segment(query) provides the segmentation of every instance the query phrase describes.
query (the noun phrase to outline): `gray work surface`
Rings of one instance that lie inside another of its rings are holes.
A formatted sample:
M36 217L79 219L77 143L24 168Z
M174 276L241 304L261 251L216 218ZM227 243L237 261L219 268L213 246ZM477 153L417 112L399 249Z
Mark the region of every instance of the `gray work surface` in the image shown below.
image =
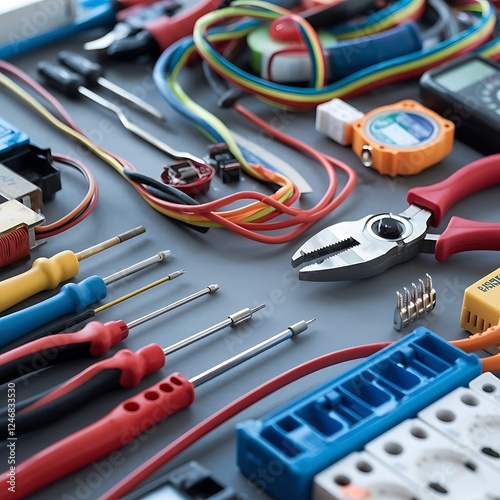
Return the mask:
M121 449L121 458L109 474L102 459L37 493L33 498L95 498L189 428L253 388L288 369L330 351L380 341L394 341L420 324L449 340L466 336L459 323L464 288L499 267L498 253L482 251L459 254L440 264L432 255L423 255L370 279L332 283L300 282L289 260L296 249L314 233L335 222L357 219L367 214L382 211L402 212L407 206L406 195L408 188L438 182L481 155L460 142L455 142L453 152L439 164L413 177L391 179L364 167L349 148L337 145L314 130L314 111L284 113L248 97L244 103L289 134L303 138L313 146L350 164L359 175L355 190L345 202L294 241L276 246L257 243L218 228L202 234L177 225L151 208L112 168L63 135L2 88L0 92L1 116L26 132L35 144L82 159L93 171L99 186L99 201L93 213L79 225L51 239L32 253L31 260L0 272L1 279L27 270L36 257L53 255L64 249L78 251L141 224L148 229L145 234L81 262L81 271L75 282L92 275L106 276L167 248L173 253L169 260L110 286L106 302L178 269L186 269L185 275L103 312L95 318L103 322L118 318L128 322L211 284L218 283L221 290L132 330L128 339L115 348L137 349L155 341L164 347L226 318L229 314L246 307L266 305L247 325L222 332L170 356L161 372L151 375L135 389L112 393L39 431L19 437L16 446L17 463L108 413L114 406L176 370L189 378L283 330L299 320L317 319L299 338L285 342L197 389L193 406L163 422ZM165 472L194 459L203 464L222 482L253 499L267 498L237 470L234 427L237 422L260 417L348 368L349 364L323 370L299 381L256 404L206 436L158 472ZM72 101L55 92L87 134L102 145L131 161L139 171L158 179L169 158L124 130L112 114L83 98ZM175 113L160 96L151 79L152 63L109 64L106 76L150 101L166 113L168 120L164 126L147 120L139 112L131 112L134 120L175 147L203 156L208 142L196 128ZM323 169L317 163L271 140L231 110L218 110L215 96L205 82L198 66L180 73L186 92L221 118L230 127L292 163L310 183L314 192L303 196L303 206L310 206L323 195L326 179ZM434 311L400 333L392 325L397 292L428 273L432 276L439 299ZM498 187L472 196L454 205L436 232L442 231L452 215L485 221L498 221ZM348 101L362 111L408 98L419 99L417 80L381 88ZM63 188L44 209L49 222L68 211L84 193L85 186L80 177L61 166ZM83 359L17 383L17 397L34 394L65 380L93 362ZM88 33L66 43L44 48L11 61L36 77L36 62L42 58L55 61L59 48L81 49L82 42L95 37ZM214 199L235 189L264 189L246 176L238 185L228 187L215 178L209 196ZM51 296L55 291L41 294L37 299Z

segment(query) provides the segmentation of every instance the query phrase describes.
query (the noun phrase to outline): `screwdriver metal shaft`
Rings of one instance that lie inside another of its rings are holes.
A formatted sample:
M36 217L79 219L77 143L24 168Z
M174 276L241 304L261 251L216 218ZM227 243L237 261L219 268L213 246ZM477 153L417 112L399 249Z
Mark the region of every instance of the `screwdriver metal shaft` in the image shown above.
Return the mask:
M41 257L35 260L30 270L0 282L0 313L42 291L54 289L60 284L76 276L79 272L79 262L102 251L125 241L145 232L145 228L140 226L77 253L67 250L60 252L49 258Z
M243 309L228 316L228 318L210 327L199 332L176 343L164 349L163 352L166 356L179 350L193 343L217 332L229 326L235 326L251 318L254 313L265 307L265 305L263 304L252 309L248 308Z
M150 144L159 150L165 153L172 158L181 160L188 159L198 163L205 164L204 160L188 152L178 151L152 134L131 121L124 110L119 106L104 98L86 87L80 86L78 92L89 99L114 113L125 128Z
M305 321L303 320L292 325L282 332L272 337L213 367L188 380L195 387L196 387L216 377L236 366L271 348L287 339L294 337L298 335L307 329L309 324L316 319L312 319Z
M216 291L220 288L218 284L213 284L201 290L183 298L173 303L139 318L127 324L129 330L156 317L179 307L198 298Z
M171 254L170 250L166 250L158 253L151 257L126 268L111 275L102 279L107 286L108 285L133 274L150 266L168 258Z
M79 252L75 254L78 260L79 261L83 260L100 252L107 249L133 238L138 235L143 234L146 230L144 226L139 226L111 238L86 249Z
M4 345L17 339L40 327L65 315L75 313L83 310L93 303L98 302L106 297L108 282L99 276L93 275L78 283L67 283L62 287L58 294L43 301L0 318L0 346ZM110 283L136 272L164 259L164 251L137 264L112 275Z
M73 71L81 75L89 88L97 84L122 98L138 109L147 113L160 121L165 121L164 115L156 108L137 96L111 81L103 76L104 72L102 65L72 51L64 50L57 55L60 62Z

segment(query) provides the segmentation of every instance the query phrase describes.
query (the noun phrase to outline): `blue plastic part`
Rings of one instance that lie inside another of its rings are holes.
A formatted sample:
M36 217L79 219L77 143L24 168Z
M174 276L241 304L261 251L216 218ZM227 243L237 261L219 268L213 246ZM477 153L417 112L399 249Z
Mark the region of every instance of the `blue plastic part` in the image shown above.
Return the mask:
M44 45L69 38L82 31L103 27L111 27L116 23L115 12L113 5L113 0L78 0L77 17L70 23L48 32L36 34L30 37L22 38L16 38L12 43L0 46L0 59L6 60Z
M409 21L389 30L369 36L351 40L342 41L325 48L328 54L330 68L329 73L329 82L336 81L370 66L418 51L422 49L422 40L419 29L415 22Z
M105 298L107 294L107 288L103 279L98 276L92 276L76 284L72 283L65 284L57 295L29 307L0 318L0 346L3 346L44 325L67 314L78 313L82 311L92 304Z
M242 473L273 498L280 500L295 498L310 499L313 477L318 473L353 451L360 450L368 442L407 418L413 417L422 409L456 388L467 384L482 372L478 356L466 353L422 326L412 333L377 353L328 383L258 420L248 420L237 425L237 463Z
M30 140L28 136L23 132L18 129L4 119L0 118L0 156L17 147L25 144L29 144Z

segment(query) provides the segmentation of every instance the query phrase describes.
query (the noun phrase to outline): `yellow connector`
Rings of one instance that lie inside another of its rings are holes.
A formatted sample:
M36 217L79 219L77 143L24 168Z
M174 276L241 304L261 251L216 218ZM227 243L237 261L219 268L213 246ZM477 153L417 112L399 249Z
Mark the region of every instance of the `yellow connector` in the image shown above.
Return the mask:
M471 285L465 290L460 321L460 327L474 334L479 332L483 332L493 326L498 324L500 319L500 267L490 274Z

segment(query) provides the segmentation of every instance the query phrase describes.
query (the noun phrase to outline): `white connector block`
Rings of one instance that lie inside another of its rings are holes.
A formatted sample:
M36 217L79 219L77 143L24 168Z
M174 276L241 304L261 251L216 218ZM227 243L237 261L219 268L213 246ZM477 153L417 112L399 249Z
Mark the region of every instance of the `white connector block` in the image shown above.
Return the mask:
M335 98L330 101L318 105L316 109L316 114L315 127L317 131L322 133L342 145L352 145L352 123L364 116L362 112L340 99Z
M500 405L500 379L496 377L496 376L489 372L485 372L471 381L469 387L473 390L481 394L481 396L486 398L495 404Z
M409 419L398 425L366 445L365 449L371 454L411 482L417 488L418 498L449 500L465 499L469 500L500 499L498 476L498 471L468 449L447 437L419 419Z
M77 0L12 0L8 1L4 0L0 6L0 46L8 45L29 39L44 33L52 31L62 26L68 25L75 19L77 8Z
M345 500L349 499L366 500L412 500L418 497L416 489L405 480L365 451L352 453L315 476L313 486L312 500Z
M418 417L460 444L478 454L500 472L500 405L493 403L482 397L475 391L468 388L460 387L418 413Z

